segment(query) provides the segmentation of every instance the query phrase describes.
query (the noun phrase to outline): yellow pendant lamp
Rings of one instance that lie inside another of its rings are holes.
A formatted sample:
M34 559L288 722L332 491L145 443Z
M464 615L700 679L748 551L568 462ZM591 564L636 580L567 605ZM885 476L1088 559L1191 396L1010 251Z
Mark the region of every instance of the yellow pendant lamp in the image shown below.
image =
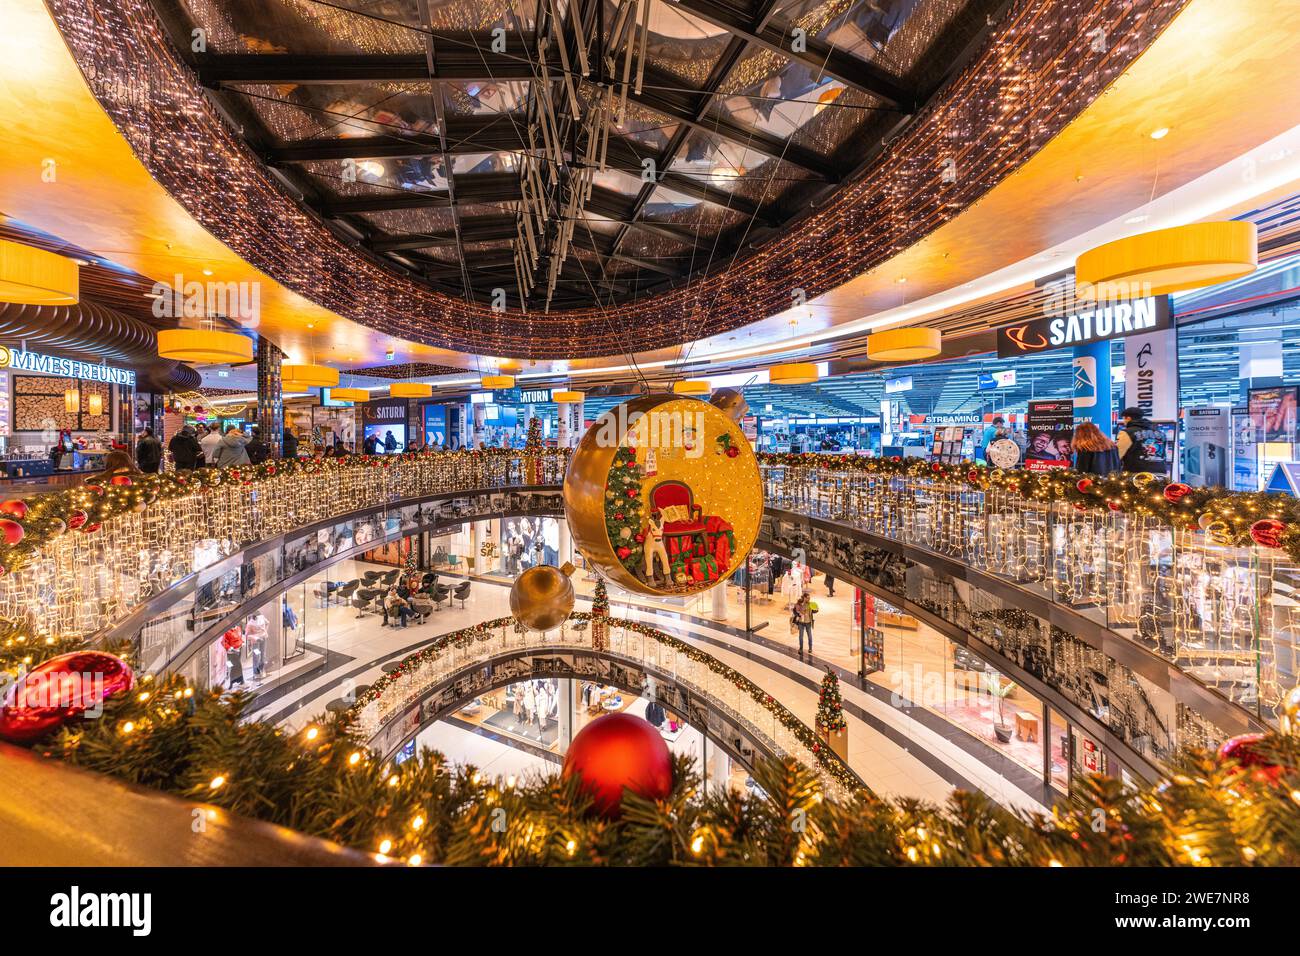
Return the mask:
M675 394L692 396L697 395L706 395L711 393L711 388L710 383L706 380L681 380L673 383L672 390Z
M66 389L64 394L65 402L65 412L72 414L78 413L80 408L80 398L78 389Z
M818 366L814 363L790 363L771 367L768 372L769 383L775 385L799 385L808 384L818 381L820 376Z
M395 382L389 386L390 397L397 398L427 398L432 396L433 386L427 383L411 382Z
M552 399L556 404L571 404L585 401L585 393L580 391L563 390L553 392Z
M867 341L867 357L873 361L888 362L914 361L932 358L940 354L942 347L942 335L938 329L919 327L910 327L887 330L869 335Z
M321 388L337 386L340 380L339 370L333 368L318 365L285 363L281 365L281 376L282 386L302 388Z
M1076 285L1085 288L1092 286L1096 299L1107 300L1141 298L1203 287L1239 278L1256 271L1258 259L1257 225L1247 220L1198 223L1152 231L1103 244L1080 255L1075 263Z
M513 388L515 385L515 377L512 375L498 374L482 375L480 382L481 389L500 390Z
M250 338L240 334L212 329L171 329L159 331L157 335L157 346L160 357L177 361L199 364L235 364L252 361L253 355L253 344Z
M370 394L368 390L363 388L347 387L337 387L331 389L330 394L331 398L342 401L357 402L364 402L369 400Z
M36 305L70 305L79 302L79 267L75 261L66 257L17 242L0 239L0 302Z
M91 416L99 416L103 414L103 396L98 393L92 393L88 399L88 411Z

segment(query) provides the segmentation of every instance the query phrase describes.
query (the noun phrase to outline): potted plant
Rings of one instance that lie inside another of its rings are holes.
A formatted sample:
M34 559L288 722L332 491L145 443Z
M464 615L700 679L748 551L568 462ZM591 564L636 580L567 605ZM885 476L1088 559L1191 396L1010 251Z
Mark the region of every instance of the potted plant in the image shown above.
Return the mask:
M987 670L982 675L985 688L990 695L997 700L997 720L994 726L994 732L997 740L1001 743L1009 743L1012 738L1012 727L1006 723L1004 713L1004 704L1005 700L1017 686L1014 682L1008 681L1004 684L1001 676L997 671Z

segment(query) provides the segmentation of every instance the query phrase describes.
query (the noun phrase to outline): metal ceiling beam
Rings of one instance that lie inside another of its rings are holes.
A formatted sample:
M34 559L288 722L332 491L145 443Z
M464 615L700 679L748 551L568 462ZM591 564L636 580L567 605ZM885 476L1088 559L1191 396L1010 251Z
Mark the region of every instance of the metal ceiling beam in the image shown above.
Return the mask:
M460 239L464 242L476 242L495 241L515 238L515 216L498 216L473 217L461 220ZM397 235L373 238L367 243L373 251L384 252L456 245L457 234L453 229L425 234Z
M913 112L918 98L914 91L906 89L894 75L876 65L841 51L813 36L808 36L801 52L792 48L791 27L773 19L756 28L750 21L750 16L716 0L676 0L677 7L716 26L720 26L754 44L805 64L818 73L827 75L849 86L878 98L906 112Z
M322 204L320 212L331 218L362 213L401 209L446 208L451 204L450 191L445 189L422 192L399 191L395 189L389 194L338 199ZM518 178L515 173L470 173L454 177L456 198L463 203L508 202L521 199Z
M504 55L487 51L481 57L474 53L446 58L446 46L439 45L438 74L430 77L423 54L300 55L294 54L199 54L194 57L194 65L203 86L216 89L245 84L283 84L306 85L352 83L408 82L413 83L524 80L533 79L533 68L521 50ZM490 34L474 34L485 43L491 44Z

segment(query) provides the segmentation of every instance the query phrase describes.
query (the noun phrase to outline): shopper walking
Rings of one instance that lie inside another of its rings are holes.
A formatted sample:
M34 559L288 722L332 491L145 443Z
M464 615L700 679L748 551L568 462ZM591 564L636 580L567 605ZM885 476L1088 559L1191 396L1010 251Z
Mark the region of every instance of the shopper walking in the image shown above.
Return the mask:
M145 427L137 443L135 452L137 465L141 472L154 474L159 472L162 458L162 447L151 428Z
M192 470L198 467L202 452L193 427L186 425L169 440L168 449L172 456L173 462L177 470Z
M794 606L791 622L797 631L799 642L799 653L802 658L804 651L804 639L806 634L809 656L813 654L813 626L816 610L812 603L809 594L803 593Z
M827 590L827 596L832 598L834 593L835 579L829 572L825 574L824 582Z
M1116 444L1103 434L1096 424L1084 421L1075 427L1072 444L1074 452L1074 467L1077 471L1100 476L1108 475L1120 471L1121 467L1119 455Z
M287 426L284 430L282 438L282 458L296 458L298 455L299 444L297 436Z
M215 445L214 451L210 459L215 467L230 467L249 464L250 460L247 451L248 438L242 434L238 428L231 426Z
M978 458L983 461L987 462L987 456L988 446L999 437L1005 437L998 434L1003 430L1005 425L1005 419L1001 416L996 416L991 423L984 428L982 435Z
M1124 426L1117 439L1117 450L1124 472L1135 472L1163 473L1167 467L1164 436L1146 416L1145 412L1140 407L1134 406L1125 409L1120 416Z

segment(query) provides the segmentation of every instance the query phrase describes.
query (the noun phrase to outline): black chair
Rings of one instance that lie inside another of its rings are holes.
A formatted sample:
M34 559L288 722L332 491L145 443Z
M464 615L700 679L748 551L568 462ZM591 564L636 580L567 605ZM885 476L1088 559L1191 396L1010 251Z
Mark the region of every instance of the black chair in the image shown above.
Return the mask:
M447 601L451 594L451 589L446 586L441 584L436 584L431 596L436 608L440 609L442 602Z
M436 582L438 576L437 572L427 571L422 574L420 590L427 590L433 582Z
M400 568L387 573L382 576L381 581L385 587L393 586L397 583L401 573Z
M361 583L358 579L344 585L337 590L334 596L341 603L351 603L353 596L359 588Z
M453 595L454 599L460 601L463 610L469 593L471 585L471 581L466 581L459 584L455 587Z
M357 591L351 602L358 611L357 618L363 617L368 611L373 612L378 609L373 605L377 598L382 599L383 590L364 588Z
M382 576L385 572L374 570L368 570L363 573L361 580L368 587L373 586L375 581Z

